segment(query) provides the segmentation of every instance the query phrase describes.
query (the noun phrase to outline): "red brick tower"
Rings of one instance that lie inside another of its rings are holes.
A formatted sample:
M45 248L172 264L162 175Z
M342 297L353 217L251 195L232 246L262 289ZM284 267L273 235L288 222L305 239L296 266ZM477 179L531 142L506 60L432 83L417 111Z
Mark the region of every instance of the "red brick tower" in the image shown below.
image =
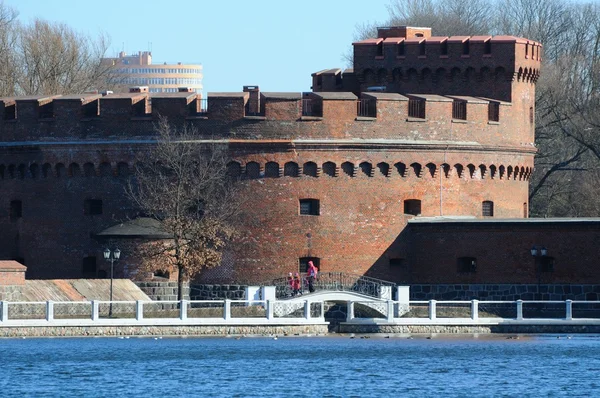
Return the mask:
M312 93L261 93L256 85L237 93L208 93L208 109L197 94L186 92L163 94L140 93L0 99L0 182L3 212L0 219L0 257L24 260L31 278L98 276L105 268L99 243L91 236L137 212L123 195L123 186L136 155L154 140L153 126L159 114L178 124L188 123L198 128L204 139L228 141L233 159L229 171L242 177L246 215L241 238L231 246L222 266L202 274L202 282L260 282L302 269L310 258L324 271L344 271L400 281L406 278L402 265L412 244L404 232L409 219L422 216L452 216L518 218L527 217L528 185L535 152L533 133L534 86L539 72L540 44L512 37L432 37L429 29L401 27L380 29L378 38L355 43L354 70L329 69L314 74ZM128 264L124 255L116 275L133 276L134 264Z

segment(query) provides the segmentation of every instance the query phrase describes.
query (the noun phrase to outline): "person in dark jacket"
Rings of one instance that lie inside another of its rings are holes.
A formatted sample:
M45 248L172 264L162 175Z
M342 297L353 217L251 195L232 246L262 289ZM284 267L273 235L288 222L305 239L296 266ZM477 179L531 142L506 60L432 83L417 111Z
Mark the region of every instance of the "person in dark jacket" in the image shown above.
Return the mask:
M317 267L314 265L313 261L309 261L308 263L307 276L309 291L311 293L315 291L314 287L314 283L316 279L318 271Z

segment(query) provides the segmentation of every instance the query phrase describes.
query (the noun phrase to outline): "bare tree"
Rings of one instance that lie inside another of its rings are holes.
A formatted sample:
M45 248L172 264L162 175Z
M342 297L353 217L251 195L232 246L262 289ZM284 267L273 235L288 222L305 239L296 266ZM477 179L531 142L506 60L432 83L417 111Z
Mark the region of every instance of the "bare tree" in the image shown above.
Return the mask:
M101 59L108 48L108 39L102 34L95 40L74 31L64 23L52 23L37 18L32 24L18 28L17 63L19 67L19 76L16 91L25 94L51 94L78 93L104 85L104 81L109 75L110 67L101 63Z
M197 275L203 269L215 266L221 263L223 250L235 233L235 225L239 207L239 197L236 193L237 188L233 181L227 174L227 144L217 144L199 140L197 130L186 126L175 127L162 117L157 125L158 141L154 149L144 155L143 162L136 167L134 178L128 188L128 193L135 205L148 216L158 221L163 231L171 235L172 239L142 246L145 263L141 266L149 270L175 267L178 272L178 299L181 300L183 283Z

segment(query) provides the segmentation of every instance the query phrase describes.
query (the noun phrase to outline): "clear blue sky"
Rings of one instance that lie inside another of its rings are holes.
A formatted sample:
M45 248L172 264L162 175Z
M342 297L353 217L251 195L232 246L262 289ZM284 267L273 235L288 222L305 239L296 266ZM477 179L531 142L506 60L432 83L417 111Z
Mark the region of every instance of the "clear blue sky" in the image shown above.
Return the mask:
M204 68L204 92L225 91L241 91L243 85L259 85L262 91L302 92L310 90L311 73L324 69L346 66L342 58L353 40L357 23L386 21L388 0L348 0L344 1L316 0L291 1L287 0L203 0L103 0L99 1L71 0L4 0L5 4L19 11L19 19L26 23L37 17L53 21L65 22L77 31L92 35L104 32L110 36L111 44L107 55L112 56L124 47L127 53L135 53L139 50L147 50L151 42L153 62L176 62L201 63Z

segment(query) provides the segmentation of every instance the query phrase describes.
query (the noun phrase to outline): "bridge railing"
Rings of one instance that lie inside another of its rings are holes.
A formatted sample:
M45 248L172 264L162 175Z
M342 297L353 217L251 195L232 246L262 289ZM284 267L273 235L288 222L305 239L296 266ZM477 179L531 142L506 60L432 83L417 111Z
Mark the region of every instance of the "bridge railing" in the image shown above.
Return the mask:
M345 273L341 272L319 272L314 284L315 290L338 291L348 291L362 294L376 298L380 298L381 294L381 286L396 287L395 283L379 279L356 274ZM265 285L276 287L276 297L280 298L290 297L294 294L286 277L281 277L268 282ZM302 284L301 292L304 293L308 292L308 283L307 274L304 273L300 274Z

